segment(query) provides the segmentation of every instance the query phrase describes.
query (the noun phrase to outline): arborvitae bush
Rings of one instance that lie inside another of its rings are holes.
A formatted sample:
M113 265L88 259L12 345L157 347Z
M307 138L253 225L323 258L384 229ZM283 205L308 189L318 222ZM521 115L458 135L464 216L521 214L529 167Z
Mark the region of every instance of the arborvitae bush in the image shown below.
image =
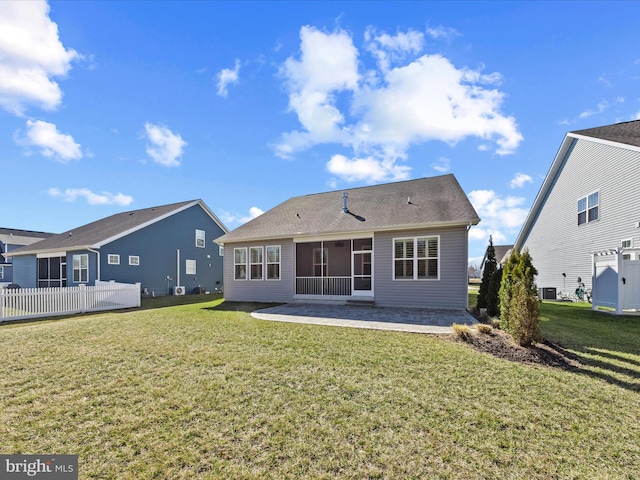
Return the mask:
M499 298L498 296L502 278L502 268L497 268L493 274L490 281L486 297L486 303L487 313L490 317L494 317L500 314L499 306Z
M528 346L541 339L539 324L539 314L540 308L535 279L537 272L527 249L521 253L518 249L514 249L503 269L501 284L499 292L500 310L500 316L503 328L510 333L516 342L522 346Z
M477 298L477 308L487 308L487 295L492 277L496 269L497 264L495 254L495 250L493 246L492 237L490 237L485 262L483 266L483 272L482 279Z

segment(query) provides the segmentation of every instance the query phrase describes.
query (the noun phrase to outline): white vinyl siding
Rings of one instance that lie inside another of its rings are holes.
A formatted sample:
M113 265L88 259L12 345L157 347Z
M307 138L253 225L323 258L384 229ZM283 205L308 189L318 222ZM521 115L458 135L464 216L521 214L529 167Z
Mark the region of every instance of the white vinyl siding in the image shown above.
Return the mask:
M108 264L111 265L119 265L120 263L120 255L114 254L108 254Z

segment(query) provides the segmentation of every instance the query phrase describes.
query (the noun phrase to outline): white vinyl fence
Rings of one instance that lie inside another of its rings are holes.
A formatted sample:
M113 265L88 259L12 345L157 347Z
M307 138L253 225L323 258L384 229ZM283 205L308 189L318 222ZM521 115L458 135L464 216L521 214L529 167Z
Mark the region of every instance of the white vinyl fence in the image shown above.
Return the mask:
M89 286L81 285L74 287L31 288L9 289L0 289L0 322L10 320L33 318L95 311L140 307L140 284L127 284L96 281L96 286Z

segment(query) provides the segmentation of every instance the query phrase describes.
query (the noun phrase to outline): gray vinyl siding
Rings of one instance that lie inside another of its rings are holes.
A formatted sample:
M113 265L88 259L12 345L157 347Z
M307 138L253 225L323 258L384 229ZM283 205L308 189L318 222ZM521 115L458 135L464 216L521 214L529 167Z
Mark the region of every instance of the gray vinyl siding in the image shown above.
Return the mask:
M640 219L640 152L581 139L577 139L569 150L550 190L529 232L523 239L523 248L528 248L538 273L537 282L538 287L555 287L558 291L574 292L577 287L577 280L579 276L587 287L591 287L592 263L590 252L620 247L622 239L633 239L633 247L640 247L640 230L635 225ZM577 200L599 190L599 220L577 226Z
M224 294L225 300L234 301L279 302L292 302L294 289L294 244L292 239L280 239L249 243L225 243L224 248ZM266 247L278 245L281 247L280 270L281 276L280 280L266 280L266 263L264 267L265 277L261 280L234 280L234 248L246 248L259 246L265 248L264 258L266 259Z
M449 309L467 309L468 298L467 287L467 256L468 248L466 227L452 228L378 233L374 234L374 267L375 271L374 284L375 304L382 306L402 306ZM394 280L393 238L399 238L429 236L439 235L439 262L440 276L439 280Z

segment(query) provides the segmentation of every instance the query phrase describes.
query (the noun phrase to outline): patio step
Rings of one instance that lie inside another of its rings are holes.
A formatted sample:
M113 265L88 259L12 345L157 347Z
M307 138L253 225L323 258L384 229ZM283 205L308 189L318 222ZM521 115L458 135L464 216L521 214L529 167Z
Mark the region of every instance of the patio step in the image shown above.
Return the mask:
M375 301L373 300L361 299L348 299L346 302L346 306L368 307L372 307L371 308L375 306Z

